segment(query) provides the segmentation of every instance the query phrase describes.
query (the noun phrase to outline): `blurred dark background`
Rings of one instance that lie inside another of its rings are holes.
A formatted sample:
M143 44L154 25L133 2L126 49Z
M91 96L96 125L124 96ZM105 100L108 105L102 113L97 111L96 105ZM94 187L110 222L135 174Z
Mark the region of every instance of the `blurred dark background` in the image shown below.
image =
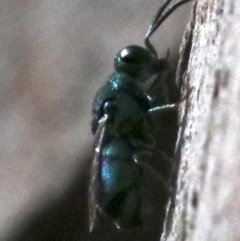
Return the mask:
M66 1L60 0L2 0L0 7L0 70L1 74L0 103L0 137L1 141L0 150L0 187L1 191L0 206L0 240L4 241L97 240L113 240L111 236L97 236L89 237L87 231L87 205L86 195L88 184L88 173L91 157L93 138L90 131L91 113L91 105L94 94L112 72L113 59L118 50L130 44L143 45L143 39L147 29L156 11L163 1L157 0L137 0L133 1L121 0L70 0ZM183 30L188 19L190 4L180 9L168 19L152 38L160 56L165 56L168 48L170 49L170 59L176 63L178 56L178 50ZM126 239L127 234L119 234L115 240ZM139 233L139 239L148 240L143 235ZM138 233L133 235L138 241ZM152 236L147 236L150 241Z

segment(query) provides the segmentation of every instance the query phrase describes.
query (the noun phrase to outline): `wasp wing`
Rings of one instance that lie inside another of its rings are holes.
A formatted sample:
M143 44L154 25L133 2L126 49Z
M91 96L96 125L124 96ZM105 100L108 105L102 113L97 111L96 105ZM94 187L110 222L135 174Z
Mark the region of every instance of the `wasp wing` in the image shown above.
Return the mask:
M93 229L96 222L97 216L97 212L99 208L98 204L96 200L96 188L98 187L99 183L99 179L100 161L100 157L102 150L105 137L106 129L107 124L109 117L106 113L99 122L99 123L95 137L94 150L94 155L90 174L91 178L89 188L89 230L91 233Z

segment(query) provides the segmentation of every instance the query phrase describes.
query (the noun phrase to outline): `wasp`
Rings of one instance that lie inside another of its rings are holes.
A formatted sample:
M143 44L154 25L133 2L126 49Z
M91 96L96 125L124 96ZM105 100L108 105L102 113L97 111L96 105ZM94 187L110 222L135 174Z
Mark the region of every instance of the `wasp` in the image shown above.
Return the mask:
M144 218L152 215L151 207L147 208L148 196L153 197L155 192L160 192L160 200L157 205L161 208L160 212L165 213L165 207L169 197L168 183L172 164L170 160L164 154L164 150L160 151L155 151L154 145L158 128L164 128L164 126L159 126L153 117L154 113L161 113L177 109L182 100L174 103L166 103L166 101L157 101L152 94L157 87L161 86L163 92L168 92L160 77L165 72L169 70L170 64L167 58L159 58L155 49L149 39L152 35L161 25L177 8L192 0L180 0L169 7L171 0L167 0L159 9L145 36L145 48L139 46L133 45L126 47L119 51L114 60L115 71L97 93L94 98L92 110L92 132L95 138L94 149L94 154L91 172L91 179L89 189L89 226L90 232L94 230L99 216L101 216L111 221L114 226L118 229L131 228L143 226L152 218ZM167 173L165 176L159 175L150 161L151 152L158 152L159 162L167 163L166 168L162 172ZM151 189L154 184L158 185L158 189Z

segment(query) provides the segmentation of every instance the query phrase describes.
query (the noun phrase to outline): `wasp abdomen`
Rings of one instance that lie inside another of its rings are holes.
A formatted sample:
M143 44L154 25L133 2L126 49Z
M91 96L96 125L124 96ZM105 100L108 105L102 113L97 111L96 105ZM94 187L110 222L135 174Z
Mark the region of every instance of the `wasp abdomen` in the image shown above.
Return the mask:
M140 186L141 172L141 168L134 162L133 157L134 148L125 140L121 138L115 138L105 145L103 149L102 154L100 158L101 162L100 179L101 185L99 199L104 212L114 219L118 226L123 226L127 227L136 226L141 222L141 193Z

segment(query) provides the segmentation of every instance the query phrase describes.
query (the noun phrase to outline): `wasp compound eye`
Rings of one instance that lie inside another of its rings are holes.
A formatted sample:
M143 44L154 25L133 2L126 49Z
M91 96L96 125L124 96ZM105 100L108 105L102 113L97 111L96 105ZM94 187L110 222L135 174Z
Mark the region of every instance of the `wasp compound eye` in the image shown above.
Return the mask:
M118 72L122 72L127 73L131 75L135 75L144 68L147 68L151 63L155 61L156 58L152 56L150 52L146 49L142 47L138 46L128 46L120 51L116 56L114 60L114 66L116 71Z
M121 50L117 55L115 59L115 67L117 71L117 67L121 65L122 64L135 65L139 65L151 62L153 58L152 57L148 50L139 46L128 46Z

